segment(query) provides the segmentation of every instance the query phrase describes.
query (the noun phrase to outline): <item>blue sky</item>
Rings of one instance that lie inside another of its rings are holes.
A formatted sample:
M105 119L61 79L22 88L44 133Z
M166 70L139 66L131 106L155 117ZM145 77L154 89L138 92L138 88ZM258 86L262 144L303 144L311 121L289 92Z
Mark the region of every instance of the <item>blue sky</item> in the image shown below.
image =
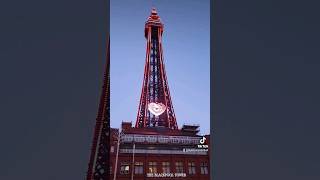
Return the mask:
M210 132L210 24L210 17L209 0L115 0L111 0L110 8L111 54L111 127L119 127L122 121L131 121L135 124L142 84L146 50L146 41L144 37L144 24L151 11L152 7L155 7L164 24L163 44L164 54L164 59L169 86L179 128L184 124L200 124L200 134L206 134Z

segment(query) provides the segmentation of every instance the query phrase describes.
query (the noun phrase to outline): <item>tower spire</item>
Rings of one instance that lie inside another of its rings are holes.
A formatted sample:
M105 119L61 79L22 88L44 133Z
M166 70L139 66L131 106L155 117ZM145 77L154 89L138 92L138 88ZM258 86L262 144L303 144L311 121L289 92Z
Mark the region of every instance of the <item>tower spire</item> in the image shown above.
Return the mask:
M166 127L172 129L176 129L178 128L174 111L172 103L165 70L163 54L162 41L162 37L164 26L155 8L151 9L151 14L148 18L145 24L145 37L147 40L146 59L145 63L144 76L141 95L136 123L135 128L149 127Z
M156 8L154 7L153 6L151 13L152 14L157 14Z
M110 123L109 125L110 119L110 113L109 109L110 105L110 50L110 36L107 42L106 62L104 76L102 91L100 99L99 107L96 119L96 123L94 133L93 142L91 150L90 160L88 166L87 176L86 180L95 180L108 179L109 175L109 141Z

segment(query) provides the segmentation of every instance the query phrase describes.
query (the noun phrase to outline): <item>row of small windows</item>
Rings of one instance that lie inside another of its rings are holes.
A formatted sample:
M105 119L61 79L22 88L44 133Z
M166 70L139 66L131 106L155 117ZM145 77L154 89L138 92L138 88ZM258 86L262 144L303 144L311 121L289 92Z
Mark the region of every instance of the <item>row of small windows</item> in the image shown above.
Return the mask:
M144 169L143 162L135 162L134 170L134 174L143 174ZM148 173L158 173L158 166L157 162L148 162L148 170L147 168ZM125 162L120 164L120 174L129 174L130 166L130 164ZM195 162L188 162L187 167L188 167L187 172L191 175L196 174L196 167ZM178 173L185 173L184 169L184 165L183 162L175 162L175 172ZM162 173L171 173L171 171L170 162L162 162ZM200 165L200 174L206 175L207 173L208 175L208 164L205 162L201 162ZM111 173L112 172L112 168L110 168Z

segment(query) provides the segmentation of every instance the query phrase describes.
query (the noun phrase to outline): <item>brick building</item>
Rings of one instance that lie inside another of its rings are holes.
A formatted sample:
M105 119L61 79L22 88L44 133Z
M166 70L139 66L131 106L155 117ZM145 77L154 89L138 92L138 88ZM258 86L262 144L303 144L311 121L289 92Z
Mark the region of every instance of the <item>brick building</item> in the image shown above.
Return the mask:
M199 148L198 145L201 145L200 140L204 137L197 135L198 129L197 131L198 126L192 126L184 125L180 130L174 130L166 128L133 128L131 123L123 122L122 125L122 130L119 136L119 129L111 129L111 139L110 144L111 150L110 163L110 175L112 180L115 177L114 172L116 171L116 180L134 179L138 180L153 179L181 179L192 180L190 179L207 180L210 178L209 167L210 164L209 149L205 148ZM209 141L210 135L205 135L206 141L204 144L210 146ZM114 167L116 163L118 167Z

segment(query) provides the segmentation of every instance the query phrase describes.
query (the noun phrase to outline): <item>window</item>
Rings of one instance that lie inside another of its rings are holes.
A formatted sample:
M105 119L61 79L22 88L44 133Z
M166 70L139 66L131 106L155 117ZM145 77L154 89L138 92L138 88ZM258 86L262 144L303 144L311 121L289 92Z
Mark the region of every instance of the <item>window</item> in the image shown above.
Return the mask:
M121 163L120 168L120 174L129 174L129 170L130 168L129 163L124 162L126 163Z
M208 174L208 164L206 162L202 162L200 165L201 174Z
M112 164L110 164L110 169L109 167L110 174L113 174Z
M177 162L175 163L176 167L176 173L183 173L184 172L183 167L183 162Z
M149 165L148 171L149 169L149 173L157 173L157 162L149 162L148 166Z
M113 153L114 151L114 146L111 146L110 152Z
M170 173L170 163L168 162L162 162L162 169L163 173Z
M135 166L134 173L137 174L143 174L143 162L135 162Z
M195 163L193 162L188 162L188 173L191 174L196 174L196 170Z

